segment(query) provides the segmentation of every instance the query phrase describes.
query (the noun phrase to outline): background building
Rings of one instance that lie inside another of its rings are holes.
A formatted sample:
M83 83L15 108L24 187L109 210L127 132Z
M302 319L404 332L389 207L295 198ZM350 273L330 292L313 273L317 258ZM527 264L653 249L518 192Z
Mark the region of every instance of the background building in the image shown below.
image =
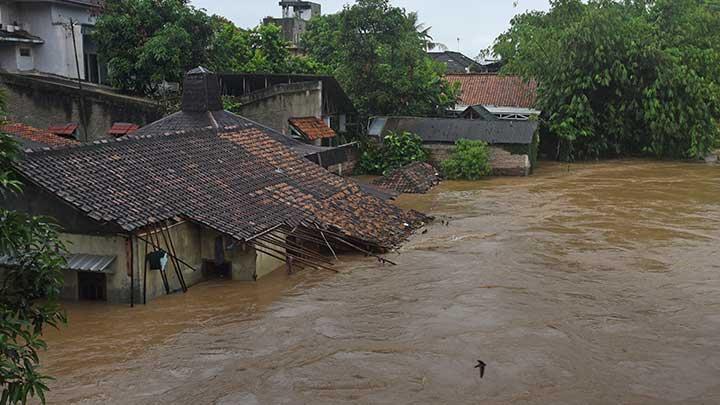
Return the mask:
M321 5L319 4L307 1L280 1L279 4L282 8L282 18L269 17L265 18L263 24L276 24L282 28L284 39L291 44L291 49L298 52L301 36L307 30L307 23L314 17L321 16Z
M102 83L107 76L106 67L98 60L96 44L89 38L99 10L98 0L2 0L0 4L0 68L10 72L37 72L77 79L76 49L79 66L80 78L95 83Z

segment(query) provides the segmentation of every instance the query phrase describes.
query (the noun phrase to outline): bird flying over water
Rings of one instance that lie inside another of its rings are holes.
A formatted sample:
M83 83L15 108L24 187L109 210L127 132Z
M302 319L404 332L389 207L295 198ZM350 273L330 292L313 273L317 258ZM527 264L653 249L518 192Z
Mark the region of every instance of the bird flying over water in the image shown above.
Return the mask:
M478 364L473 368L478 368L480 373L480 377L483 379L486 366L486 363L481 360L478 360Z

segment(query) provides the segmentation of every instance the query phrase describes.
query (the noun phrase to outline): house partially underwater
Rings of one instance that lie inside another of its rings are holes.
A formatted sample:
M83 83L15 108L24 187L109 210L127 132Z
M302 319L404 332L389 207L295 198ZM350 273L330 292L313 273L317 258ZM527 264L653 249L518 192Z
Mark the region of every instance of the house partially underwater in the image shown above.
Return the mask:
M304 157L316 146L302 144L256 123L222 111L214 75L198 69L187 76L182 111L118 139L84 144L27 149L15 168L25 185L24 194L6 197L4 207L55 218L61 226L69 248L63 296L68 299L86 299L138 303L188 287L208 278L222 276L237 280L255 280L280 267L332 268L331 256L344 249L372 253L396 247L426 219L421 213L402 210L360 188L356 183L333 174Z
M408 132L416 134L422 139L424 148L429 151L431 161L436 165L450 157L458 140L463 139L484 141L490 145L490 165L494 176L526 176L530 174L536 162L539 140L538 133L538 122L530 120L498 120L419 117L374 117L369 124L369 135L381 142L391 132L399 133Z

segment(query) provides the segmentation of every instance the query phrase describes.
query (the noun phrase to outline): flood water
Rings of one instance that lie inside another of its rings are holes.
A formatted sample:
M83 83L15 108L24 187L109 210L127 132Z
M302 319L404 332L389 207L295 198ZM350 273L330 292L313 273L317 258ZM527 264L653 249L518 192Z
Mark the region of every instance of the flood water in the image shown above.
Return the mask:
M576 165L545 164L530 178L501 178L472 183L446 182L427 195L401 197L398 204L436 215L439 220L397 252L387 256L399 266L384 266L364 257L342 257L341 274L309 270L289 277L281 271L256 283L211 282L192 287L187 294L164 297L145 307L69 304L70 326L47 336L50 349L43 357L46 371L58 378L51 384L50 403L117 404L328 404L715 404L720 403L720 166L632 161ZM487 363L485 378L480 378L476 360Z

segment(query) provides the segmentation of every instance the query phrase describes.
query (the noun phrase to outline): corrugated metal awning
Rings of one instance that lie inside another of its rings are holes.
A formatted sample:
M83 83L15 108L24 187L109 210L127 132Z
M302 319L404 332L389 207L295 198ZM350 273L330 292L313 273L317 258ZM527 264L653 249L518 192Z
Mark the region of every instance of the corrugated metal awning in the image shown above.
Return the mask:
M68 270L81 271L98 272L111 273L110 266L116 258L116 256L90 255L89 254L72 254L66 257L67 263L64 269ZM14 266L18 264L16 260L8 256L0 256L0 266Z
M66 269L70 270L81 271L103 272L107 273L112 263L116 258L116 256L107 256L83 254L73 254L68 257Z

